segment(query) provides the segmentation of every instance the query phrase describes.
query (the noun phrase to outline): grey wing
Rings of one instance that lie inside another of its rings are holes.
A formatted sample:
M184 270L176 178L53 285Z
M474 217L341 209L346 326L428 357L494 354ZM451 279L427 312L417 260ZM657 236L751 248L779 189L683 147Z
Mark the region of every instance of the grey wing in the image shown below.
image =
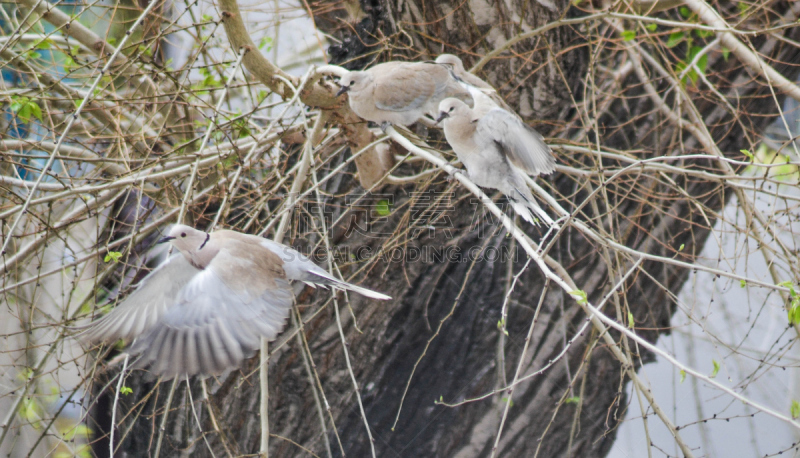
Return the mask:
M174 303L182 288L194 278L201 271L193 266L180 254L176 254L165 261L140 282L139 286L112 311L100 319L85 326L85 330L76 337L87 342L102 342L111 343L121 339L129 342L154 326Z
M423 109L436 90L436 83L430 76L412 67L399 65L394 67L390 73L385 73L375 78L376 86L374 92L375 106L383 110L401 112Z
M260 347L260 338L273 339L282 331L293 302L293 294L288 282L281 278L265 278L261 281L250 282L249 287L242 289L235 281L231 281L231 272L222 269L225 259L222 251L203 272L198 275L182 290L177 302L154 328L135 342L129 352L133 354L142 353L137 365L150 365L152 372L167 379L198 374L215 374L237 367Z
M489 143L496 143L507 157L511 163L530 175L549 174L555 170L555 159L550 148L539 133L525 124L510 112L499 108L495 108L488 111L478 122L476 129L476 138L482 148L487 148Z

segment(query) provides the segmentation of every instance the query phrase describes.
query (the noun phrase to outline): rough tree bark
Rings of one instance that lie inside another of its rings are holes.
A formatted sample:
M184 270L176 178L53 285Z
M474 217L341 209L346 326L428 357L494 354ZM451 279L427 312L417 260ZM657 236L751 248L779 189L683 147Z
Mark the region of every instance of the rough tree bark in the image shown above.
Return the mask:
M428 182L382 188L396 210L387 218L371 221L370 238L353 229L366 221L369 205L330 231L339 250L386 246L406 250L449 247L465 253L474 247L512 252L512 261L488 257L478 262L430 258L413 262L373 261L359 281L396 298L387 305L350 296L357 327L349 310L340 302L351 359L379 456L487 456L493 445L505 401L502 394L451 408L434 402L454 403L504 387L512 377L540 295L545 294L523 373L533 373L557 355L586 318L578 306L560 290L546 289L542 276L532 264L521 276L509 302L506 338L497 329L510 278L525 265L525 257L491 218L474 225L481 210L459 186L439 175ZM375 59L405 58L426 59L443 52L459 53L469 65L514 35L560 19L572 1L390 1L366 0L345 10L315 4L317 26L345 40L330 52L335 62L358 68ZM626 405L622 367L588 331L574 341L565 357L544 373L517 385L498 453L503 456L602 456L609 450ZM270 419L272 456L302 456L304 451L285 437L323 457L327 440L335 456L369 457L370 448L345 364L332 307L331 303L303 329L342 445L330 429L324 438L299 344L292 337L270 359ZM586 75L595 49L586 44L603 34L575 27L556 27L540 37L517 44L513 53L491 61L481 72L526 119L543 121L537 127L548 137L570 138L580 129L575 105L591 94ZM648 176L606 185L610 201L581 207L578 217L633 249L692 261L708 236L706 219L682 195ZM223 434L216 433L204 404L196 403L206 437L217 455L225 454L225 444L234 455L258 453L259 438L257 361L254 357L246 367L212 384L210 401ZM677 131L659 115L633 72L615 88L621 93L598 123L603 147L642 151L646 157L673 153ZM736 120L721 105L692 93L721 152L738 152L747 133L761 132L772 119L760 115L775 111L772 96L763 84L747 81L749 74L735 59L725 62L717 54L709 64L722 88L738 91L740 115ZM136 371L127 383L135 392L123 400L122 450L129 456L147 456L152 453L169 384L157 386ZM549 254L563 265L593 302L602 298L614 283L600 248L573 229L563 233ZM627 281L623 299L634 315L639 334L652 341L667 330L675 303L656 282L642 275ZM184 382L180 384L173 402L161 456L177 456L182 450L196 456L210 456L193 417ZM601 183L556 173L547 180L564 207L574 211ZM709 209L720 210L731 193L718 184L675 176L687 193ZM750 40L784 76L795 78L799 68L781 63L799 60L796 48L761 37ZM364 194L354 178L347 176L325 188L332 221L347 209L346 198ZM649 261L643 269L673 293L679 290L689 272ZM447 192L453 207L442 213L440 223L409 210L426 199L419 192L435 197ZM329 298L329 293L305 291L297 301L306 318ZM297 247L311 246L319 240L306 235L310 223L300 219L293 235ZM559 151L559 163L580 167L593 159ZM563 400L574 395L582 398L573 439L570 435L578 406ZM791 27L777 32L798 41L800 30ZM397 424L393 427L407 380L411 380ZM627 54L622 53L603 65L623 65ZM193 400L203 397L197 380L191 384ZM654 74L652 83L662 89L670 83ZM775 2L772 12L787 11L787 2ZM499 361L498 343L503 338L505 366ZM527 227L534 240L540 240L543 231ZM685 137L684 147L699 148L695 139ZM716 167L710 160L682 166ZM605 214L614 210L613 227ZM424 357L422 353L442 322ZM434 232L422 228L439 223Z

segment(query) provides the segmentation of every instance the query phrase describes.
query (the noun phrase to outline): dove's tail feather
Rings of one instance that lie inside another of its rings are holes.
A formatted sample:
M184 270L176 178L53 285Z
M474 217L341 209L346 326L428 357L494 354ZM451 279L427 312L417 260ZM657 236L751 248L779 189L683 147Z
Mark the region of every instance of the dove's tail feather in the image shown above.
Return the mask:
M509 196L512 207L521 217L533 225L538 226L540 222L533 216L532 212L538 216L540 220L544 222L549 226L553 226L556 224L552 219L535 201L532 196L528 197L522 192L519 189L515 188L516 191L515 196Z
M329 286L352 291L367 297L379 300L388 300L393 299L389 296L337 279L325 272L324 276L322 272L311 272L319 277L323 281L315 282L319 285Z
M539 226L539 222L532 214L528 206L523 203L517 202L511 199L511 205L515 212L526 221L535 226Z

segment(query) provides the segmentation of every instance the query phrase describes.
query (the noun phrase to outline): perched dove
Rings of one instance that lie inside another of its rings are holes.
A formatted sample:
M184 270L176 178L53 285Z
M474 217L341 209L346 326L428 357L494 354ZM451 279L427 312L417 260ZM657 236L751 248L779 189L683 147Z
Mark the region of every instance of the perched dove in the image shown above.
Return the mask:
M127 351L131 355L142 355L137 362L138 366L150 365L152 372L167 379L198 374L217 374L238 366L260 346L260 338L273 339L282 331L293 302L293 293L288 280L299 280L311 285L328 286L350 290L371 298L385 300L390 297L337 279L292 248L264 238L228 230L206 233L184 225L175 225L160 242L171 242L181 253L170 258L146 277L134 292L106 316L90 324L79 337L82 341L112 343L121 339L134 342Z
M475 99L475 108L471 109L462 101L451 98L441 102L437 122L443 122L445 137L465 167L470 179L479 186L500 190L508 197L515 211L527 221L536 224L531 210L551 226L554 222L535 201L526 183L524 173L534 176L552 173L555 169L555 159L540 134L525 124L515 115L493 104L488 97L477 95Z
M433 63L386 62L364 71L350 71L338 81L341 87L337 94L349 93L349 105L355 113L363 119L381 124L384 129L387 124L409 126L427 114L436 117L439 103L445 98L455 97L468 101L470 96L467 90L453 78L449 70L443 66Z
M461 59L455 55L451 54L441 54L436 58L435 62L449 67L456 78L470 85L480 89L495 90L492 86L477 76L471 73L466 70Z
M497 105L513 114L514 112L510 107L490 84L466 70L461 59L455 55L449 54L441 54L436 58L435 62L448 68L455 79L465 84L470 93L474 95L474 91L470 88L476 88L486 95Z

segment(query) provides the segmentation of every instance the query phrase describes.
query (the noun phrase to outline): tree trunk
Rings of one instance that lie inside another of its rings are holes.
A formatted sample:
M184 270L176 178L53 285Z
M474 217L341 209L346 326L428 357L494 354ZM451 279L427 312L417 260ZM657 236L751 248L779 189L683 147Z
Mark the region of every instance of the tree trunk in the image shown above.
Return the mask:
M378 456L479 457L491 454L506 403L511 403L498 448L498 456L603 456L610 448L627 405L624 370L591 327L578 334L587 317L571 297L550 285L501 227L458 184L441 173L426 181L383 188L357 202L355 212L330 227L364 191L350 173L325 184L326 222L345 278L362 268L353 281L395 297L385 304L355 295L336 295L349 356ZM556 27L541 36L521 42L479 72L528 120L548 137L601 145L604 150L635 151L638 158L690 153L703 147L658 112L633 71L614 84L610 71L598 73L597 68L620 69L629 59L620 39L613 49L598 51L596 39L609 36L609 22L599 21L581 25ZM370 457L370 445L346 362L330 292L307 289L297 296L311 362L292 326L270 348L270 456L304 456L304 449L325 457L328 442L333 456ZM429 59L444 51L460 55L468 66L515 35L558 20L573 1L373 1L345 12L318 5L317 26L345 40L330 51L335 61L355 68L377 59ZM557 173L542 180L560 203L584 223L633 249L690 262L700 253L709 231L708 217L721 210L732 193L719 184L678 173L669 176L685 193L653 174L631 174L608 184L598 178ZM197 380L190 384L203 435L197 425L184 382L178 385L170 412L161 456L174 456L184 450L195 456L210 456L205 439L217 456L258 454L260 432L257 357L242 370L209 382L209 404L222 431L216 432ZM776 109L770 91L735 60L712 52L707 73L730 98L738 97L737 117L690 84L686 85L721 152L741 157L742 139L764 131ZM689 271L649 260L642 265L648 275L635 275L625 282L618 299L631 311L639 335L655 342L660 332L667 332L675 305L671 295L678 292ZM549 252L595 305L610 292L627 264L572 228L565 229ZM135 392L121 399L123 451L130 456L152 455L170 383L155 385L138 370L126 382ZM794 80L799 68L781 64L800 60L797 48L761 36L750 41L784 75ZM604 96L594 88L612 92L607 109L597 117L597 130L583 130L584 100ZM290 236L296 247L309 249L319 242L311 230L315 222L300 215ZM516 385L510 400L506 391L483 396L510 385L535 316L535 324L520 374L524 376L553 365ZM595 157L555 148L561 165L588 169L598 167ZM652 84L672 104L669 81L653 71ZM713 160L680 163L683 168L717 168ZM377 214L374 204L385 199L391 204L391 216ZM794 40L800 39L798 27L775 31ZM545 231L522 224L537 243ZM325 398L320 412L313 393L321 385ZM399 169L407 175L421 171L419 163ZM771 11L787 12L788 2L777 2ZM621 162L603 159L603 167L626 166ZM616 319L613 300L603 310ZM642 353L636 363L652 361L652 354ZM686 196L693 196L707 212L703 213ZM326 424L327 434L322 434L320 415ZM513 277L522 271L511 293ZM572 7L566 17L580 14Z

